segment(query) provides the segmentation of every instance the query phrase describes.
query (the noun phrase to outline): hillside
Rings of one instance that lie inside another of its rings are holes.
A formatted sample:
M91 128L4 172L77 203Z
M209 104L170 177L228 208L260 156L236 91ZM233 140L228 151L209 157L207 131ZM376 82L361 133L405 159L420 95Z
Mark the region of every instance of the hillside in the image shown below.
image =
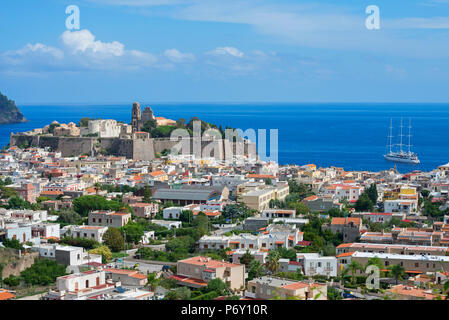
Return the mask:
M17 123L24 122L28 121L17 107L14 101L9 99L5 96L0 93L0 124Z

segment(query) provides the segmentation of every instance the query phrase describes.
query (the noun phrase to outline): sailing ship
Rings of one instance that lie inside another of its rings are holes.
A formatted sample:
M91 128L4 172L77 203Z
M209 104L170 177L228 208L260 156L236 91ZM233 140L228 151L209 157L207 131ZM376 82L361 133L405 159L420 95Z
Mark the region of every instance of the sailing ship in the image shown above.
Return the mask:
M393 147L392 140L393 137L392 132L393 129L392 124L392 119L390 119L390 128L388 137L389 139L389 143L386 148L389 148L389 152L383 156L388 161L411 164L419 164L420 162L417 154L411 151L411 143L410 145L411 137L411 119L409 119L409 124L408 145L408 150L407 152L403 150L403 121L401 117L400 136L399 134L400 139L400 143L395 146L399 146L399 151L393 151Z

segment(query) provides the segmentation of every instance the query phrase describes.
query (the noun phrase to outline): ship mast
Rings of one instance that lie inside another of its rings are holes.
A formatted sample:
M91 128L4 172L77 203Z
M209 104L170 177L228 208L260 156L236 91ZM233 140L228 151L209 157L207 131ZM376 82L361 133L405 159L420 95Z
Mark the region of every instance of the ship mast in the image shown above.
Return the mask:
M389 141L389 151L390 155L392 151L392 137L393 139L392 132L392 128L393 130L392 123L392 118L390 118L390 124L389 137L388 135Z
M409 118L409 127L408 142L408 152L410 155L411 151L411 118Z
M403 153L403 148L402 150L403 142L403 118L401 117L400 133L400 145L399 143L400 149L400 153Z

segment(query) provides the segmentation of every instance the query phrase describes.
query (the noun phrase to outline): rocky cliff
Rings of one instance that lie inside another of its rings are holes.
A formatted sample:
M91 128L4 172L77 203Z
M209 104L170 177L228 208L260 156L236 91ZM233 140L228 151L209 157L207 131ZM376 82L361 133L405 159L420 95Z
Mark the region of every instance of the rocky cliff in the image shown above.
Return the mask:
M9 99L5 96L0 93L0 124L16 123L28 121L17 107L14 101Z

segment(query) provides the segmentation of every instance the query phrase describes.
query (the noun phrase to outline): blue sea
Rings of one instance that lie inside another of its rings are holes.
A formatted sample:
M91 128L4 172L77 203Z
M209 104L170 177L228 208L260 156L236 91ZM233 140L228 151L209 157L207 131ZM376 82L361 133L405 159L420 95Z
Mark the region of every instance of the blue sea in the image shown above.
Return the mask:
M410 172L414 170L430 171L438 166L449 162L449 104L404 104L328 103L324 104L302 103L218 104L192 103L150 104L156 116L161 116L175 120L181 118L189 119L195 115L205 121L219 125L245 130L249 128L258 129L279 129L279 147L278 160L280 164L296 164L300 165L312 163L322 167L335 166L343 167L347 170L364 170L377 171L392 168L394 164L383 159L386 148L390 119L393 119L393 136L398 135L400 118L404 117L404 126L408 127L408 118L412 119L412 151L417 152L422 163L414 166L401 164L397 165L399 172ZM7 145L10 133L26 131L48 124L55 120L62 123L77 122L83 117L120 120L129 123L131 119L131 103L118 105L35 105L19 106L25 117L31 121L27 123L0 125L0 145ZM146 104L141 103L142 111ZM406 127L403 134L407 134Z

